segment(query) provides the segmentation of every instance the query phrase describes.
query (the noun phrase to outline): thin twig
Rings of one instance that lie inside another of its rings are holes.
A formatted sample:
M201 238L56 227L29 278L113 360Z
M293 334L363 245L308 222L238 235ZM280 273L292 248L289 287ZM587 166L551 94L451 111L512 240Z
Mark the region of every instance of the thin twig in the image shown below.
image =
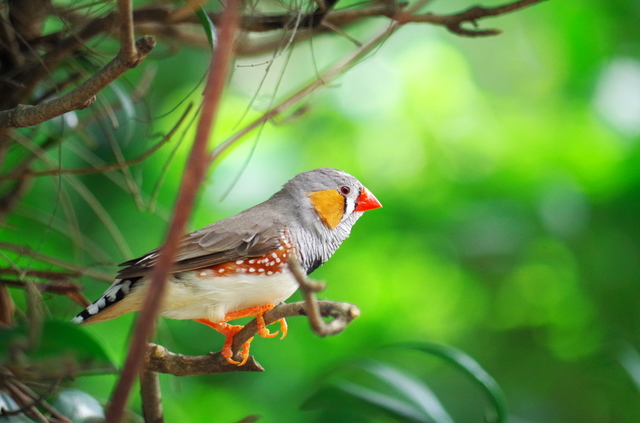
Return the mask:
M124 58L125 58L129 61L135 60L138 53L136 46L134 43L134 31L132 7L131 0L118 0L118 16L120 31L119 29L120 37L120 52Z
M80 292L83 288L83 286L67 280L53 280L48 283L32 283L33 286L41 293L49 293L66 296L76 303L85 308L92 303ZM27 290L31 283L18 280L0 279L0 286L12 286Z
M215 148L208 159L212 162L229 148L242 139L248 134L286 110L296 104L302 99L306 97L316 90L326 85L340 75L354 63L377 46L394 32L399 27L399 23L394 22L369 41L358 48L354 52L325 72L266 112L260 117L256 119L234 134Z
M48 419L36 408L32 405L34 405L33 399L28 395L21 389L12 382L4 383L4 386L13 399L14 399L19 406L19 410L27 416L33 419L43 423L48 423ZM13 410L8 412L13 413Z
M514 2L494 7L474 6L464 11L449 15L438 15L429 13L418 15L409 15L402 13L393 18L403 23L427 23L444 26L450 31L459 35L472 37L496 35L502 32L496 29L468 29L461 27L465 23L470 23L474 25L478 19L506 14L532 5L545 0L519 0Z
M10 326L13 322L13 315L15 311L15 305L12 298L9 293L6 287L2 284L0 284L0 329L5 326Z
M32 402L29 407L40 406L50 413L56 421L70 423L70 420L59 412L46 401L45 398L50 396L58 389L61 379L57 379L50 385L45 393L41 395L38 395L25 384L11 375L11 383L15 385L15 387L21 391L32 400ZM17 414L24 410L11 411L11 414ZM8 414L6 411L4 414Z
M157 151L169 141L182 124L194 105L190 102L185 111L172 128L165 136L152 147L137 157L132 159L117 163L99 166L81 168L67 169L59 168L42 171L19 170L5 175L0 175L0 181L19 178L34 177L57 175L76 174L74 175L85 174L104 173L115 170L120 170L124 168L133 166L144 161Z
M316 293L325 289L326 284L313 281L307 277L298 260L294 256L289 256L288 265L290 270L296 279L299 285L304 298L308 306L308 316L311 327L316 334L322 337L340 332L343 328L330 327L331 323L326 323L322 318L317 303Z

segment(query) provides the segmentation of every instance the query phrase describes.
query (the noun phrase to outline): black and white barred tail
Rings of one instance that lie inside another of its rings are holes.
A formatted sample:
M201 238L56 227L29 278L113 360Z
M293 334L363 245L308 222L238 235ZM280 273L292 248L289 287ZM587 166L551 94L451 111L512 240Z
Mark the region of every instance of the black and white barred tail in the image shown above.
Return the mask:
M116 279L114 283L106 290L102 297L97 300L71 320L71 322L79 324L84 323L120 301L126 296L141 278L121 279Z

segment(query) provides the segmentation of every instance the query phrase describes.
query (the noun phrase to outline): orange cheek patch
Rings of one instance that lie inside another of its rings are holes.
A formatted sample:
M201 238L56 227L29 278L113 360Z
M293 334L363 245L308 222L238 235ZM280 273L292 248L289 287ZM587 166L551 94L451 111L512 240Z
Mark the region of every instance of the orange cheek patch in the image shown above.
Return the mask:
M330 189L332 190L326 190L307 193L316 211L327 227L334 229L340 222L344 213L345 199L337 190Z

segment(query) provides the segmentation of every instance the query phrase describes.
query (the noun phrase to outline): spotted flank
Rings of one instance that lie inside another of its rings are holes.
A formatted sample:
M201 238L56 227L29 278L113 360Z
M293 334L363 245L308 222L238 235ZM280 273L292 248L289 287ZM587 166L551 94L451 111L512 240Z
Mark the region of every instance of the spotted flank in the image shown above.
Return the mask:
M102 297L89 306L75 317L71 322L81 324L82 323L91 317L95 315L121 300L129 293L132 287L142 278L138 277L123 280L121 279L116 279L114 283L106 290Z
M286 269L289 255L291 251L291 244L287 241L281 246L272 252L264 256L237 260L201 269L197 271L197 276L205 278L215 276L219 277L232 276L240 274L246 274L265 275L269 276L281 273Z

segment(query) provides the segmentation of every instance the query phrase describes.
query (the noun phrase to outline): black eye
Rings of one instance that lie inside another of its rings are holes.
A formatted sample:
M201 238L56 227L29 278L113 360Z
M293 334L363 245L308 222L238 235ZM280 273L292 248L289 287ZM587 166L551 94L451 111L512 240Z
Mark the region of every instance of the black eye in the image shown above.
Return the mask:
M348 195L350 192L351 191L350 187L346 186L341 186L339 190L344 195Z

